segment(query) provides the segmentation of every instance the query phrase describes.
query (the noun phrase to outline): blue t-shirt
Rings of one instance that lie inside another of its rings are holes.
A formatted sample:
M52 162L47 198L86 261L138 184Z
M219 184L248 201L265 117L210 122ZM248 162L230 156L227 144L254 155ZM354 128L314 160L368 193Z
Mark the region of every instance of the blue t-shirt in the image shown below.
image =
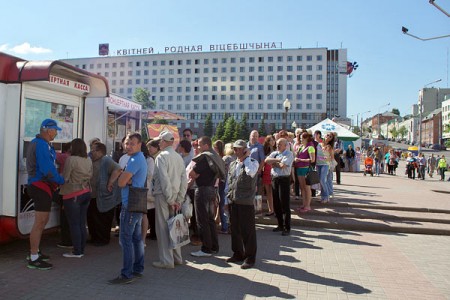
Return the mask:
M148 166L144 156L142 152L139 152L131 156L125 168L125 172L129 172L129 173L133 174L132 179L132 187L144 187L147 175L147 170ZM122 198L122 204L127 207L128 201L129 188L127 184L126 186L122 188L121 194Z
M260 164L265 160L264 148L261 144L257 142L251 146L249 142L248 145L247 145L250 150L250 157L254 159Z

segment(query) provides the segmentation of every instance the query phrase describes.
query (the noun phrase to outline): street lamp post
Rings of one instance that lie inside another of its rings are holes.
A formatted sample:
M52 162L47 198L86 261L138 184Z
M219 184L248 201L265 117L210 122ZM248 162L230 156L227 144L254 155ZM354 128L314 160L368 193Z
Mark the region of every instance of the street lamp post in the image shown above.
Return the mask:
M390 105L390 102L388 103L387 104L380 107L379 107L377 120L378 126L378 138L381 134L379 133L381 133L380 118L380 112L382 108L387 107Z
M363 116L365 113L369 113L371 112L370 110L362 113L361 114L361 121L360 134L361 140L363 136Z
M422 140L422 127L423 109L423 97L424 89L428 86L435 83L439 82L443 79L439 79L432 82L425 84L421 91L419 107L419 137L418 150L419 154L421 152Z
M285 120L284 129L287 130L287 123L288 111L291 107L291 103L287 97L283 103L283 107L285 108Z

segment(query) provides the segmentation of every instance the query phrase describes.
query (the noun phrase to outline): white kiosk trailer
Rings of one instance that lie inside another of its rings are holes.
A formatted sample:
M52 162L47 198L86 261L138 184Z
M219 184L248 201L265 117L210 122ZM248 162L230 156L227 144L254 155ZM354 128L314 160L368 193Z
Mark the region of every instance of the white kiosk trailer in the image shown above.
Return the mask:
M104 77L90 73L60 61L28 61L0 52L0 226L0 243L28 235L31 230L34 219L33 200L26 195L27 174L26 167L26 149L30 142L39 131L41 122L47 118L52 118L58 121L58 125L63 129L52 143L56 150L61 150L61 144L70 142L73 138L82 138L87 142L93 134L89 131L96 131L100 128L89 128L86 118L88 114L98 119L103 112L91 113L86 106L86 102L104 104L105 98L109 96L108 82ZM49 222L45 228L51 228L59 225L59 205L53 204ZM102 127L106 127L105 120Z

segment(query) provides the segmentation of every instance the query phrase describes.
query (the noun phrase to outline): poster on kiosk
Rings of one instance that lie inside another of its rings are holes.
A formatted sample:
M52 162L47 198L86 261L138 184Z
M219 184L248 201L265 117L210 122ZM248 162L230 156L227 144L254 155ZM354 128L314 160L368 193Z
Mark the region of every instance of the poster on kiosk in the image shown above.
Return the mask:
M70 142L75 138L81 138L88 142L86 138L90 129L86 125L86 101L104 103L104 99L108 96L108 82L104 77L84 71L60 61L28 61L0 52L0 140L5 141L0 144L0 207L0 243L28 235L33 225L35 212L33 200L27 195L27 179L26 158L27 148L32 140L39 132L42 121L48 118L55 119L61 129L52 144L57 153L61 151L66 143ZM51 228L59 225L59 214L60 208L58 204L53 203L47 228Z

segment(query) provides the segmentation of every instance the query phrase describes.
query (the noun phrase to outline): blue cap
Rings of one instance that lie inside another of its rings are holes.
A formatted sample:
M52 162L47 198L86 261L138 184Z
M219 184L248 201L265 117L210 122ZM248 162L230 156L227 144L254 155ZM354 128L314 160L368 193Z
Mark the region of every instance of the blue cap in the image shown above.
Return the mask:
M51 119L45 119L41 124L41 128L50 129L55 129L59 131L63 130L61 128L57 126L57 122L55 120Z

